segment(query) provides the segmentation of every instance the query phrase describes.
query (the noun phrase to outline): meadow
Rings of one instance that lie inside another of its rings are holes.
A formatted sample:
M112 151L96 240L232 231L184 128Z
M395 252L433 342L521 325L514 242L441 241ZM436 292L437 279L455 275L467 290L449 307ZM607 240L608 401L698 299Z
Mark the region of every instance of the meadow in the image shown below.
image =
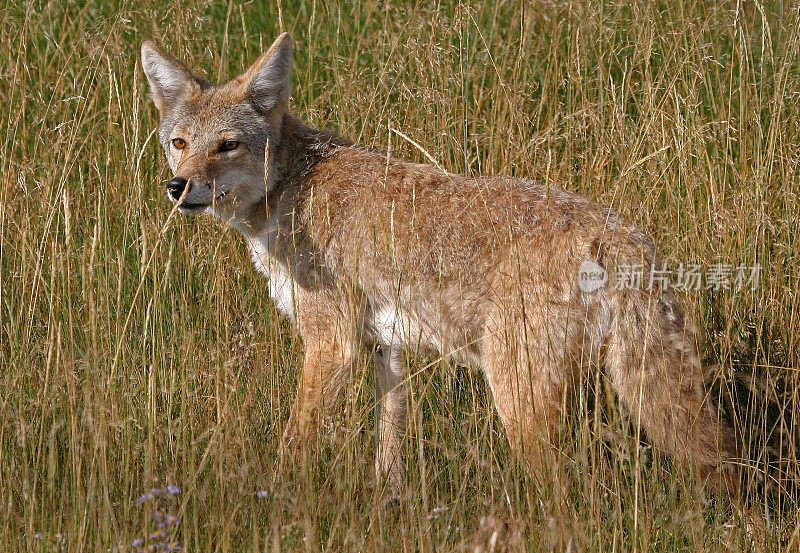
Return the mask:
M317 1L249 2L6 0L0 12L0 549L7 552L160 551L762 551L800 551L797 481L800 438L800 196L800 15L798 3L718 0L425 2ZM671 266L760 266L758 286L700 286L677 295L699 330L708 387L747 445L749 525L723 499L694 485L690 472L654 450L609 393L601 369L586 379L565 430L561 470L570 478L569 503L556 509L513 458L482 377L435 359L410 356L410 429L406 440L408 497L388 508L373 477L373 377L366 361L355 370L337 418L324 429L320 447L298 470L286 471L275 454L296 386L303 344L278 314L238 235L208 217L171 217L164 185L171 175L153 133L158 120L138 58L140 42L151 39L216 82L245 70L281 31L290 31L295 43L293 110L313 125L334 129L360 143L425 163L426 157L405 135L453 173L522 176L587 195L639 225L651 236Z

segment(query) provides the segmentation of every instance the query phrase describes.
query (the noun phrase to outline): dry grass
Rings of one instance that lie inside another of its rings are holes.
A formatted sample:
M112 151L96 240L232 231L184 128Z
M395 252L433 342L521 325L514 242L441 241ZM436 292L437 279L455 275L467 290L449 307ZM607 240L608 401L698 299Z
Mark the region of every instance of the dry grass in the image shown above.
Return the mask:
M181 518L167 535L186 551L492 551L542 550L619 551L782 551L800 546L797 494L799 359L800 198L800 21L796 4L745 2L500 2L469 6L458 3L276 3L22 2L10 1L0 12L0 504L0 541L6 551L131 551L133 540L158 530L150 515L160 509ZM768 484L751 487L752 513L766 530L752 541L722 500L709 500L664 458L641 444L598 378L577 398L578 414L570 424L562 470L571 476L570 505L556 513L515 464L480 377L412 358L412 430L407 443L410 497L394 509L384 510L372 479L372 375L362 366L318 454L294 475L275 470L275 450L295 386L300 345L275 311L238 238L206 218L177 218L164 228L169 206L162 191L168 170L150 134L157 121L137 59L139 42L152 38L212 77L228 78L243 68L282 30L291 31L297 44L294 109L312 123L340 130L367 145L386 146L423 162L423 156L387 129L394 127L423 145L445 168L469 174L508 174L546 180L593 197L644 227L673 262L762 264L758 290L686 292L680 299L705 336L710 383L750 445L753 467L768 471ZM136 502L143 492L176 484L182 491Z

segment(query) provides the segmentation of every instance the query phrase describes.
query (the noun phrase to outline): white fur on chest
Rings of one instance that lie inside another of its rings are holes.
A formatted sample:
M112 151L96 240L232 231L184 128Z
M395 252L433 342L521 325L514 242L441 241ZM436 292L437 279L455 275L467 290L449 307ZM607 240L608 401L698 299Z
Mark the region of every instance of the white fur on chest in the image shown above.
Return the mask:
M296 322L296 300L298 292L298 286L287 269L270 255L268 248L268 240L252 240L249 244L253 262L258 271L265 275L269 280L269 293L279 311L290 318L294 322Z

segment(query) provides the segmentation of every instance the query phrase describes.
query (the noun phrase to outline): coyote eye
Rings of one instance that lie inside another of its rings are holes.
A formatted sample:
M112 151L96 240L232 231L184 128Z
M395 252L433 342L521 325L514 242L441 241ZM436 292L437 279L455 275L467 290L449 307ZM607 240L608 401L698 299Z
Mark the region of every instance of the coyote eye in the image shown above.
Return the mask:
M186 141L180 138L176 138L172 140L172 144L175 148L179 150L183 150L186 146Z
M220 151L223 152L235 150L239 145L238 141L229 140L224 142L223 142L220 147Z

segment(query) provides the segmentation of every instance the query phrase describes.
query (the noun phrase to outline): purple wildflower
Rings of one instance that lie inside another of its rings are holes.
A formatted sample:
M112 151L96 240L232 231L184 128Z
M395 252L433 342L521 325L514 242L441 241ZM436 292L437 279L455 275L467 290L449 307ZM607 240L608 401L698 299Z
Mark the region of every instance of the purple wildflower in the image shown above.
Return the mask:
M446 511L447 511L447 507L436 507L425 517L429 520L431 520L440 514Z

